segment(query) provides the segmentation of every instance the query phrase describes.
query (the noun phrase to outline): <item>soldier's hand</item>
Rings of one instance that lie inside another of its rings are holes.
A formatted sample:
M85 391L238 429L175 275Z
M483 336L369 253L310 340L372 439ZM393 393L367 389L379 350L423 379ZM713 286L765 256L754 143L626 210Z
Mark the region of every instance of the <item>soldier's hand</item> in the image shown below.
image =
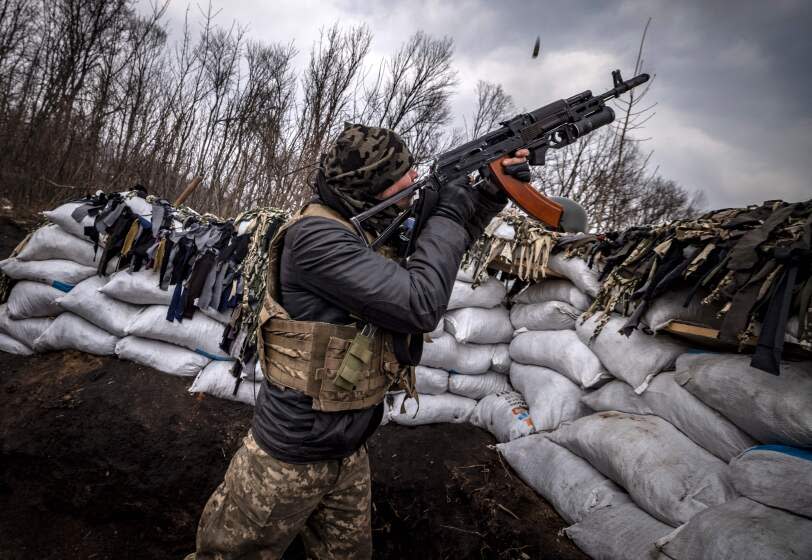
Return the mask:
M515 151L514 157L504 159L502 163L506 173L523 182L529 182L531 178L531 174L530 167L528 162L529 150L525 148Z
M466 225L474 215L480 194L469 183L467 177L462 177L461 179L448 183L441 188L439 194L439 199L434 210L434 215L445 217L452 220L462 226Z

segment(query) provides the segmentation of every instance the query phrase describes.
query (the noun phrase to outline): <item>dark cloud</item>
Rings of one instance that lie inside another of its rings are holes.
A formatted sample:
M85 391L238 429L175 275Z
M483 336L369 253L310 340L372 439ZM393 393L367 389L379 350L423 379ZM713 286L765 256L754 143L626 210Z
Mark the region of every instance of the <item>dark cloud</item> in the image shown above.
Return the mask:
M252 37L270 41L295 41L306 54L318 28L336 21L348 24L366 22L375 35L375 55L382 57L419 28L433 35L448 35L454 39L461 82L455 109L466 112L474 84L479 78L503 83L521 107L530 108L587 87L597 91L611 86L609 72L616 65L630 75L645 21L653 17L645 48L646 69L657 74L649 99L657 102L657 114L650 120L644 133L652 138L646 144L663 175L706 194L710 206L734 206L775 198L798 200L812 197L812 109L808 101L812 84L809 59L812 54L812 2L779 0L770 2L715 0L691 3L660 0L523 2L513 1L458 0L454 2L402 0L375 3L359 0L339 0L328 4L304 0L294 3L241 2L237 8L224 1L213 1L223 20L250 24ZM541 54L536 60L530 57L536 35L541 37Z

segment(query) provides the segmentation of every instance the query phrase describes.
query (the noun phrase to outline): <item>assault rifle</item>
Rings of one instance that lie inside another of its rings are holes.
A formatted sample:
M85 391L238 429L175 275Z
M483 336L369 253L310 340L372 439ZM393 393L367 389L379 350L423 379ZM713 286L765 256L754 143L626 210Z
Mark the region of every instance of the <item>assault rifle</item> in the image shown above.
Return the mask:
M555 229L560 228L564 210L562 205L541 194L530 185L507 174L501 162L519 149L526 148L530 150L529 165L544 165L547 150L563 148L591 132L614 121L615 114L606 102L648 81L649 74L640 74L627 81L622 80L620 69L612 72L614 88L596 97L588 90L564 100L557 101L525 114L521 114L501 123L501 127L436 157L427 176L377 205L350 219L364 240L362 223L372 216L408 197L417 196L416 204L402 212L370 245L374 250L387 241L399 229L408 246L403 252L410 254L415 235L404 235L403 230L411 224L413 233L431 212L443 185L470 176L476 172L486 175L528 214Z

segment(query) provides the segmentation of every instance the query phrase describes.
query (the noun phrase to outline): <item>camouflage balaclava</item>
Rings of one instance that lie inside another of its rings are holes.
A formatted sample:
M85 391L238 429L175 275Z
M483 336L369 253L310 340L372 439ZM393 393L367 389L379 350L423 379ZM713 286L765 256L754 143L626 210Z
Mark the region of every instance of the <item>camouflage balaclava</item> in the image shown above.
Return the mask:
M323 201L337 210L346 217L352 217L380 202L375 196L403 177L413 167L414 159L405 143L398 134L388 129L357 124L348 124L322 158L317 185ZM379 233L399 214L399 209L393 206L364 222Z

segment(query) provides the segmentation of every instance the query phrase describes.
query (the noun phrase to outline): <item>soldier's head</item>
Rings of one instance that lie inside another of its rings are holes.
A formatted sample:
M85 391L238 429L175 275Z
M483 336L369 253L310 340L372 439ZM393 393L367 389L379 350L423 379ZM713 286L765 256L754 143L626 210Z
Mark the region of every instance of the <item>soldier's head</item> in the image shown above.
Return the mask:
M396 132L383 128L366 126L359 124L348 124L321 159L319 193L323 201L345 215L355 215L375 205L382 199L409 185L416 175L413 171L414 158L402 138Z

